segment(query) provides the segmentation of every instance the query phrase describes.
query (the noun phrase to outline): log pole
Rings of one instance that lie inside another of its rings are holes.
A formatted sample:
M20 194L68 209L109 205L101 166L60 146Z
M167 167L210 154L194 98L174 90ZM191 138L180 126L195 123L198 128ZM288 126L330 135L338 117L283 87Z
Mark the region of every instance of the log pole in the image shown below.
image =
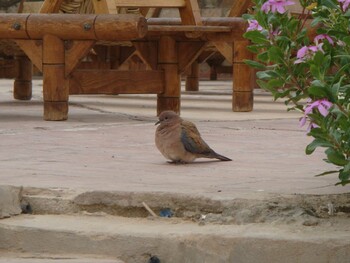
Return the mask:
M244 59L252 59L252 53L249 52L246 47L250 44L245 40L243 41L237 41L233 42L233 91L232 106L232 110L236 112L248 112L253 110L253 86L254 88L253 79L253 70L249 66L244 63Z
M43 85L44 107L44 119L52 121L66 120L68 117L68 106L69 88L67 79L65 77L65 54L64 41L57 37L52 35L45 35L43 39Z
M15 57L17 69L16 72L16 78L15 76L13 95L15 99L22 100L30 100L32 96L32 68L33 66L31 60L25 55L16 55Z
M186 83L185 90L188 91L198 91L199 89L199 63L196 59L191 65L189 74L186 77Z
M67 14L2 14L0 17L0 39L22 39L41 40L47 34L54 35L64 40L94 40L117 41L125 41L140 38L145 36L147 32L147 22L144 17L137 15L95 15L89 14L85 15Z
M157 115L166 110L172 110L179 114L180 110L180 102L181 84L180 79L178 59L177 48L177 44L175 40L171 37L167 36L162 36L159 41L158 56L158 68L164 71L164 92L157 96Z

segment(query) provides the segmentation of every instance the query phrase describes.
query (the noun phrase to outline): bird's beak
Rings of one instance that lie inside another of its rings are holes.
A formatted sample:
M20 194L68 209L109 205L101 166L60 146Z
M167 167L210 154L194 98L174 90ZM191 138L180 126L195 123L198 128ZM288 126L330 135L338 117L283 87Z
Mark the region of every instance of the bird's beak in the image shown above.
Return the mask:
M160 123L160 120L159 120L154 124L157 125Z

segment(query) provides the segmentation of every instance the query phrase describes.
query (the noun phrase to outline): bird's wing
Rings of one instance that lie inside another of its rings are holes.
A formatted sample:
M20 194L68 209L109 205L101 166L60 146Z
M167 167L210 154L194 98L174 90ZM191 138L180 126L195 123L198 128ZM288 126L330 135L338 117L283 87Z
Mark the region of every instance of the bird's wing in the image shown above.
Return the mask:
M212 151L209 146L205 143L203 139L202 139L198 130L194 124L188 121L182 121L181 126L181 141L187 151L192 153L199 154L204 154L211 153Z

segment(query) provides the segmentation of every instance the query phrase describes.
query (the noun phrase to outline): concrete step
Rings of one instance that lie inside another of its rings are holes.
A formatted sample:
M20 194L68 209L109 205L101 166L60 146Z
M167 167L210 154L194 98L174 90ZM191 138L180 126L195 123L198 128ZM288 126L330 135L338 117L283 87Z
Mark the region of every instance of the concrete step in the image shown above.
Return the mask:
M336 263L349 262L350 254L350 231L346 223L339 225L328 224L315 226L297 226L293 224L256 224L234 225L202 224L175 218L130 218L95 214L75 215L21 215L0 221L0 249L4 251L43 254L64 255L68 258L72 255L92 255L99 257L117 258L128 263L148 263L151 256L157 256L162 263L185 262L194 263L205 262L216 263L238 262L262 263L281 262Z
M124 263L123 261L116 259L106 259L82 256L76 255L78 256L69 256L69 257L62 255L42 255L22 253L0 253L0 263Z

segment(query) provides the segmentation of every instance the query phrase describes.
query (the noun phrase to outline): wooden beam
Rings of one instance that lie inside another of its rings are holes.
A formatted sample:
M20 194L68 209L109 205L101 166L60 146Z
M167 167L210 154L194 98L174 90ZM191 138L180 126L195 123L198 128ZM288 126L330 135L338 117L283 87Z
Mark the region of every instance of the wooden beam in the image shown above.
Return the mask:
M148 31L151 32L155 32L159 31L164 32L174 31L181 32L187 32L191 31L200 32L229 32L232 30L231 27L225 26L210 26L182 25L177 26L175 25L152 25L148 26Z
M150 68L155 70L157 67L158 60L157 59L157 55L158 51L157 42L153 41L148 41L146 42L133 42L133 44L136 49L137 55L141 58L144 63L150 67Z
M67 77L75 68L83 57L85 57L91 49L95 43L95 41L80 41L76 40L71 42L70 41L71 45L67 47L69 48L66 47L65 54L65 76Z
M159 94L163 92L164 88L164 72L159 70L155 71L131 71L109 70L81 70L77 69L72 74L69 82L70 94Z
M179 42L178 45L178 53L179 59L178 57L179 68L179 72L181 73L185 71L198 57L203 50L204 50L208 43L204 42Z
M232 45L231 45L226 42L222 42L214 41L212 42L218 50L226 59L229 63L233 63L233 52Z
M199 5L197 0L186 0L186 5L183 7L179 8L180 15L182 22L183 25L202 25L202 21L200 11Z
M43 60L42 51L42 41L40 40L15 40L16 44L21 48L30 59L35 66L42 72L42 58Z
M151 7L149 8L155 7L153 8L159 7L168 8L179 7L183 7L187 4L185 0L114 0L115 3L117 7Z
M135 47L123 46L120 49L120 54L119 61L120 65L121 65L130 58L134 55L135 55L136 50Z
M145 18L139 15L99 15L83 14L79 15L73 14L2 14L0 17L0 39L30 39L34 40L41 39L48 34L54 35L63 40L93 40L128 41L141 38L145 36L147 32L147 22Z

